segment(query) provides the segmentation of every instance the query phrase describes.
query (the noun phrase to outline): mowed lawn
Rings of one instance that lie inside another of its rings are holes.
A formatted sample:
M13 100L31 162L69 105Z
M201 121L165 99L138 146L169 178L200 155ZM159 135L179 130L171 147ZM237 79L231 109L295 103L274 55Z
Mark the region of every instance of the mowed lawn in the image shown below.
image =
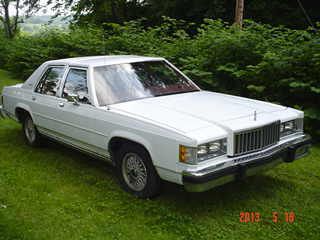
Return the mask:
M10 120L0 120L0 239L159 239L282 239L320 239L320 146L314 146L311 151L311 155L291 164L283 164L274 169L239 182L231 183L204 193L186 193L182 187L167 183L163 187L163 193L157 198L150 200L139 200L119 188L111 167L107 164L52 142L41 148L32 148L26 145L23 138L20 125ZM261 213L261 221L257 223L240 223L239 214L246 211ZM9 77L7 72L0 70L0 89L5 85L17 82ZM285 222L285 212L295 212L296 219L293 224ZM272 222L272 212L278 212L281 221L277 223Z

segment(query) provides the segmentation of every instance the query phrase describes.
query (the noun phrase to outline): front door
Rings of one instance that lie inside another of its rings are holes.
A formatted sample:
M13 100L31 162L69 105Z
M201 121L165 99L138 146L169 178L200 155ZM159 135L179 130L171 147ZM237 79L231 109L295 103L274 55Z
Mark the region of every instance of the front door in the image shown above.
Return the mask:
M74 145L79 148L99 155L103 157L108 157L107 138L102 131L97 128L95 115L99 110L92 104L88 89L88 72L86 68L70 67L68 70L64 83L62 85L61 97L58 104L59 112L60 127L59 132L69 144Z

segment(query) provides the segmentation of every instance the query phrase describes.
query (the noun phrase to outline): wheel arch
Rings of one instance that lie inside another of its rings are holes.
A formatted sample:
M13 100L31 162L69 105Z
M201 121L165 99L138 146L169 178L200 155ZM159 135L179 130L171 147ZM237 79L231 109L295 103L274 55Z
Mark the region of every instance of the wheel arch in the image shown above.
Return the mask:
M22 121L24 117L26 114L30 115L30 116L34 122L34 120L33 115L29 106L22 103L20 103L16 105L15 110L15 117L16 117L18 121L22 123Z
M111 136L109 141L108 142L108 150L111 154L115 152L117 150L124 144L129 142L139 145L144 148L149 155L152 162L154 163L153 157L151 144L146 140L142 137L138 135L132 133L120 131L118 132L116 132ZM114 161L114 159L111 160Z

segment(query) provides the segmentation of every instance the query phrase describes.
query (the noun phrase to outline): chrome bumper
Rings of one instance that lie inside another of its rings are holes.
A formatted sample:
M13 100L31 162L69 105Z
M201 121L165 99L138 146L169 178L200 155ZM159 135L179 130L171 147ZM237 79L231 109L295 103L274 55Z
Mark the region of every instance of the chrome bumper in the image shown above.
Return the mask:
M244 178L244 177L253 175L258 172L271 168L282 162L292 162L297 159L304 157L309 153L309 149L311 145L311 139L309 135L301 135L300 137L293 140L273 147L262 152L235 157L228 158L234 163L230 166L224 167L218 169L209 167L198 171L184 171L182 174L182 179L185 189L192 192L202 192L231 181Z

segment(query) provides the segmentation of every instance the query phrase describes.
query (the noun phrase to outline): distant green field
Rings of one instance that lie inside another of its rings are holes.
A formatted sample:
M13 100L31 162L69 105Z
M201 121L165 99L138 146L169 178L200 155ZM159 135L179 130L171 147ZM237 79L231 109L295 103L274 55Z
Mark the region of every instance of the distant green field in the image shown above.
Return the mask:
M55 143L49 143L44 147L35 149L25 145L19 124L10 120L0 120L0 240L9 239L131 239L234 239L320 239L320 146L313 147L309 156L291 164L283 164L268 172L220 187L204 193L188 193L178 186L166 183L163 187L163 192L158 198L151 200L139 200L123 191L119 188L111 167L103 162L96 160ZM257 223L239 223L239 213L245 211L261 213L261 221ZM5 71L0 71L0 90L5 85L17 83L16 79L10 79ZM295 212L296 219L292 224L285 222L285 212ZM272 223L272 212L278 212L281 222Z

